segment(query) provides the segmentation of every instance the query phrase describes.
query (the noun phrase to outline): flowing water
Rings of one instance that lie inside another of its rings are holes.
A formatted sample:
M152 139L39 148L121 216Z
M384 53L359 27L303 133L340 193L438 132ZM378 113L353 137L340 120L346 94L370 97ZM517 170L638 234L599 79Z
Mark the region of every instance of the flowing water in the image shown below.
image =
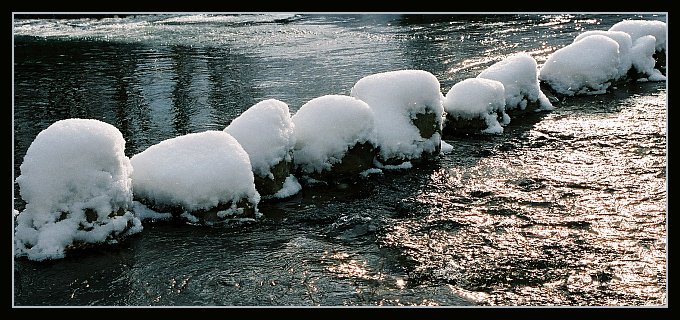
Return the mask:
M206 227L145 220L143 231L118 244L70 254L64 259L41 262L13 259L13 306L574 306L663 306L667 304L667 94L665 82L638 82L619 86L608 94L561 99L552 112L513 119L501 136L446 137L455 150L430 162L408 170L379 173L342 185L306 187L290 199L260 202L261 219L254 223L223 227ZM529 52L540 64L554 51L569 44L581 31L606 29L625 18L667 20L665 14L485 14L471 15L327 14L190 15L156 14L100 18L50 19L16 16L14 20L13 85L14 179L28 147L39 132L58 120L69 118L93 118L115 125L126 139L126 155L131 156L163 140L187 133L222 129L245 110L263 99L275 98L287 103L293 113L308 100L327 94L348 94L356 80L371 74L402 69L423 69L436 75L445 94L452 85L519 51ZM21 211L25 205L14 182L13 208Z

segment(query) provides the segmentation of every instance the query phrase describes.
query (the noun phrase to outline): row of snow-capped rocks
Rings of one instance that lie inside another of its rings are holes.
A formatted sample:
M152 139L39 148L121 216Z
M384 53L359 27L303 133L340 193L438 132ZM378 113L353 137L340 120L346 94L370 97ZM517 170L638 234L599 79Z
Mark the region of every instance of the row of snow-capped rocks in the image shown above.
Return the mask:
M607 30L590 30L579 34L572 43L553 52L540 68L532 57L526 53L515 54L496 63L484 70L475 78L468 78L455 84L447 94L444 106L447 113L443 136L476 133L501 133L512 117L520 116L527 112L548 111L553 109L551 101L559 101L559 97L603 94L620 84L630 81L665 81L666 53L666 22L652 20L625 20L615 24ZM544 87L551 99L540 89Z
M605 92L613 82L632 77L657 81L665 79L658 68L659 56L665 56L665 22L626 20L606 31L589 31L578 36L572 44L553 53L540 70L535 59L525 52L514 54L492 65L477 76L458 82L443 96L437 77L424 70L400 70L369 75L356 82L349 95L325 95L308 101L292 115L287 104L275 99L264 100L250 107L223 129L187 134L162 141L129 158L125 154L125 141L120 131L112 125L93 119L67 119L56 122L38 134L28 149L16 180L26 207L22 212L15 211L14 256L37 260L63 258L68 250L106 243L114 243L143 229L142 221L177 219L201 225L213 225L232 220L253 220L261 216L257 206L262 199L286 198L298 193L304 184L325 183L367 175L385 170L403 170L452 149L442 138L459 134L500 134L513 117L520 117L522 113L553 110L553 105L541 89L542 82L555 95L597 94Z
M182 135L159 142L130 157L125 156L125 140L118 128L99 120L74 118L57 121L38 134L27 150L16 181L26 205L22 212L15 211L14 255L34 260L62 258L70 250L102 243L111 243L142 230L142 221L176 219L200 225L213 225L235 220L254 220L262 215L257 208L261 199L284 198L297 194L302 188L300 179L311 184L328 182L365 175L384 169L409 168L412 164L438 155L442 145L441 135L443 108L439 81L430 72L419 70L400 70L367 76L356 83L350 95L325 95L308 101L292 115L287 104L277 99L264 100L250 107L222 130L211 130Z
M584 32L578 35L572 43L551 54L540 70L539 79L547 84L551 90L558 94L568 96L602 94L619 82L632 80L643 81L665 81L666 51L666 31L667 27L665 22L652 20L625 20L615 24L607 30L593 30Z

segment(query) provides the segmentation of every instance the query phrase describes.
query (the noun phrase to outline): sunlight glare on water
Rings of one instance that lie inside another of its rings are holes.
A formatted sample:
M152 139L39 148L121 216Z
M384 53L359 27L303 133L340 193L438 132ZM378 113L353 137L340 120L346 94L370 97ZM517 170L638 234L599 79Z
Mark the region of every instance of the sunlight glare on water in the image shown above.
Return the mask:
M587 305L604 298L606 305L627 305L632 298L642 304L663 304L666 292L657 285L664 282L666 252L665 109L665 89L644 98L635 95L608 106L609 111L584 110L582 105L565 106L548 115L528 132L527 148L519 148L513 141L501 143L502 152L487 152L472 165L446 161L445 165L431 174L428 188L412 198L413 206L430 208L417 212L416 217L392 226L383 240L386 244L399 247L419 266L413 272L419 277L439 279L463 290L485 294L487 304L521 304ZM531 145L540 143L540 149Z

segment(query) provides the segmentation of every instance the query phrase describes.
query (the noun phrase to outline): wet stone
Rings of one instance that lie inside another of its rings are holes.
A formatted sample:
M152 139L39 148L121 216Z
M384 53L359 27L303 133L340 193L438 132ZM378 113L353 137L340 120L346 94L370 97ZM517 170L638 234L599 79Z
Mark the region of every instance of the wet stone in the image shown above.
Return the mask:
M560 102L560 98L559 96L549 84L544 81L540 81L539 83L539 87L540 89L545 95L551 103L558 103Z
M482 135L481 131L487 128L487 125L485 120L481 118L477 118L467 119L455 117L447 114L444 121L444 126L442 132L442 136L445 138L449 138L461 136L476 135Z
M185 220L191 223L202 225L213 225L228 221L229 219L240 218L255 218L255 206L245 198L236 203L236 210L240 211L233 214L222 215L220 211L231 210L232 202L224 203L210 209L198 210L187 212L198 221L194 221L182 216L186 211L182 206L176 205L159 205L145 199L137 199L140 203L157 212L169 212L175 220Z
M120 208L116 211L114 211L109 214L108 217L111 218L118 216L123 216L127 211L127 210L123 208Z
M376 148L369 142L365 142L363 143L357 143L347 151L339 163L333 164L330 170L327 170L320 173L316 172L305 174L316 180L339 182L358 177L359 173L373 167L373 162L376 156L377 152Z
M418 113L412 121L413 125L417 127L420 133L420 136L426 139L430 138L436 133L441 133L441 125L436 118L436 114L432 112L426 113Z
M93 209L88 208L84 210L87 222L91 223L97 220L98 215L97 214Z
M240 213L236 213L232 215L220 216L220 212L231 208L231 202L223 205L218 206L209 210L200 210L191 212L191 214L199 219L199 223L205 225L212 225L218 223L224 222L231 218L255 218L255 210L253 205L246 199L241 199L236 205L237 209L243 211Z
M254 181L256 189L259 193L263 197L275 194L277 192L282 189L286 179L290 174L292 170L293 166L292 161L287 161L283 160L278 163L270 168L273 178L266 176L261 176L257 174L254 175Z
M440 140L435 144L435 148L431 151L425 151L419 156L414 158L406 157L397 157L385 158L379 155L377 157L380 162L385 165L399 165L407 161L411 162L413 165L417 165L434 160L440 153L441 149L442 123L443 120L438 121L436 114L430 110L424 113L418 113L412 118L411 122L418 130L421 137L426 140L431 139L437 132L440 136Z

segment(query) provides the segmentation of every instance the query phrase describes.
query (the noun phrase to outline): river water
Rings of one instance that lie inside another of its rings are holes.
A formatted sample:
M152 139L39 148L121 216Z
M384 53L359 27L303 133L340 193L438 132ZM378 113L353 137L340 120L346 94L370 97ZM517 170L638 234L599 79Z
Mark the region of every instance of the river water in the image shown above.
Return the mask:
M260 202L261 219L254 223L221 227L206 227L145 220L143 231L119 244L70 254L64 259L41 262L13 259L13 306L593 306L665 306L667 302L667 94L665 81L623 84L608 94L561 99L550 113L513 119L500 136L445 137L454 151L413 169L370 175L345 185L307 187L290 199ZM264 99L274 98L286 102L293 113L308 100L327 94L348 94L356 80L371 74L402 69L424 69L438 77L444 94L455 84L511 54L526 50L541 64L554 51L572 42L581 31L607 29L620 20L634 18L667 21L664 14L470 14L428 15L372 14L264 14L252 15L160 14L91 19L36 19L18 16L14 18L13 105L14 179L18 176L25 151L38 133L56 121L68 118L93 118L113 124L124 134L129 157L163 140L187 133L222 129L247 108ZM20 212L25 205L14 182L13 206Z

